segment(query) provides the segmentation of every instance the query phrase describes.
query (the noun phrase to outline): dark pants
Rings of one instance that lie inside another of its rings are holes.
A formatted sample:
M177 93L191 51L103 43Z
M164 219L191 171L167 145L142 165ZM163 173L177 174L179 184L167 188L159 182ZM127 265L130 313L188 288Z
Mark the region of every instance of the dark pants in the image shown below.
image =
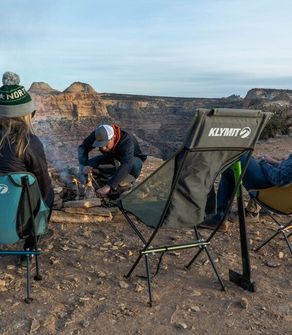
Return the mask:
M100 155L92 158L88 161L88 165L94 168L100 168L101 165L108 165L112 166L112 174L114 174L117 168L117 166L115 163L115 161L108 159L105 158L104 155ZM141 172L143 165L143 161L139 158L135 156L134 157L133 162L133 166L130 172L130 176L131 175L136 179L138 178Z

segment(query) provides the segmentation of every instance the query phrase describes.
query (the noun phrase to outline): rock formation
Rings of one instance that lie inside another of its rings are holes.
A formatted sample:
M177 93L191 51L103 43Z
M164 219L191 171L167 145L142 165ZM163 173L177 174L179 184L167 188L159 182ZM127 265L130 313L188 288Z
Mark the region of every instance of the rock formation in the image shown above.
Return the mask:
M282 127L286 128L284 132L288 133L291 126L292 90L251 89L243 100L240 96L234 95L224 98L211 99L203 98L184 98L118 94L97 93L90 85L79 82L75 82L62 92L55 90L45 83L33 83L29 91L34 99L38 111L35 120L35 126L45 145L50 162L63 161L72 164L77 164L77 148L84 138L99 124L103 122L112 123L117 123L137 137L143 149L146 153L165 158L175 151L182 142L195 112L196 108L212 108L216 107L235 108L257 108L265 110L272 110L276 115L277 126L273 127L272 135ZM277 123L281 119L284 125Z

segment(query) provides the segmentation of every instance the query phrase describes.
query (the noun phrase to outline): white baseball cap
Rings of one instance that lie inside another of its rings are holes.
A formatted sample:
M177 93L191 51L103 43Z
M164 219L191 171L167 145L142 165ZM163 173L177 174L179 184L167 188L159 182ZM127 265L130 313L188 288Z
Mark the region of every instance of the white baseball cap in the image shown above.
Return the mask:
M95 130L95 135L96 139L94 143L93 144L94 147L103 147L107 145L109 141L113 138L114 134L114 130L112 126L108 125L99 125Z

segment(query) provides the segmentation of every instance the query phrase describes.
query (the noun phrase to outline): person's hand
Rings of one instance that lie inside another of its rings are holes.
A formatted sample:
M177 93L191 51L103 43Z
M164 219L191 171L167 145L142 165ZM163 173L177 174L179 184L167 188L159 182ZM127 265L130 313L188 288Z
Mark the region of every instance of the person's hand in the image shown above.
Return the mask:
M109 193L111 189L109 185L106 185L96 191L98 194L103 195L107 195Z
M267 155L264 155L260 157L260 160L263 160L273 165L278 164L280 161L272 157Z
M83 172L82 170L83 174L87 174L94 169L90 166L84 166L83 168Z

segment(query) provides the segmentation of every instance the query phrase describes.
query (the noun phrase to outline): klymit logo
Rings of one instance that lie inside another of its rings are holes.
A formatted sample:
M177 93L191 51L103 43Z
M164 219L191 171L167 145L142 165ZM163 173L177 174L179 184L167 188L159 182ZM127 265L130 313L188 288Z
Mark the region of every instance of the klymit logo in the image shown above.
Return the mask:
M251 128L249 127L245 127L243 128L211 128L209 132L208 136L223 137L234 137L239 136L242 138L246 138L250 135L251 131Z
M8 192L8 186L4 184L0 184L0 194L4 194Z

